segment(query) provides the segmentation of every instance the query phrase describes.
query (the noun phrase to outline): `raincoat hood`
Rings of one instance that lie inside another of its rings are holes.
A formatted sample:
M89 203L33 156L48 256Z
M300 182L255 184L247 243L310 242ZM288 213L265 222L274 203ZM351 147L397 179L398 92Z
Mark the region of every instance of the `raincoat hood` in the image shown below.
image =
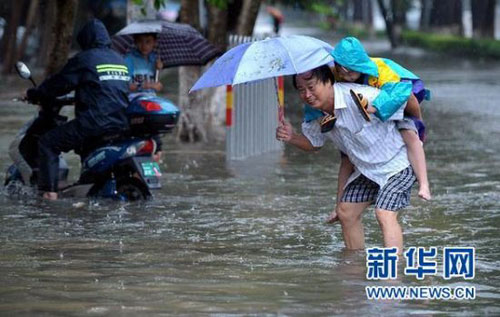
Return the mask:
M100 47L111 47L111 41L109 35L105 26L99 19L93 19L85 24L79 33L78 32L77 40L82 50Z
M345 37L337 44L331 54L334 58L334 61L342 66L355 71L372 76L377 77L379 76L377 65L372 61L368 55L360 42L357 38L353 37Z

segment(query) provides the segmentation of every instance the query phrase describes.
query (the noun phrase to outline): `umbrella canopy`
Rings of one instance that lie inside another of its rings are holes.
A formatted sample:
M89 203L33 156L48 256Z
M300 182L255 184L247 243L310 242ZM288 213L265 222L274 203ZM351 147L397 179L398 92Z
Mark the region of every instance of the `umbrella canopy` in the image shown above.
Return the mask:
M327 43L312 37L296 35L277 37L254 42L246 43L237 46L233 48L220 57L201 77L190 90L192 91L209 87L213 87L223 85L232 85L275 77L286 75L299 74L323 65L333 62L333 58L330 53L334 48Z
M157 33L157 45L155 50L162 60L164 67L182 66L191 65L203 65L212 59L221 54L221 52L207 40L195 29L189 25L156 20L154 21L145 21L132 23L125 27L112 37L112 45L114 49L123 54L135 47L133 36L134 34L149 33Z

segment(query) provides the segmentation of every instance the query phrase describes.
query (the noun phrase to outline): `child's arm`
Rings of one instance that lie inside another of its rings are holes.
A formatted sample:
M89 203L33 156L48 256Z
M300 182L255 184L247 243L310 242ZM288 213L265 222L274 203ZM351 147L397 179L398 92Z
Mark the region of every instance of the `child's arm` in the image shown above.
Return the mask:
M124 60L128 70L128 74L130 78L129 87L130 92L134 92L138 90L138 84L133 82L134 74L134 64L132 59L132 55L129 53L125 55Z
M409 82L388 82L383 85L380 89L379 95L373 100L372 105L376 110L375 114L380 120L384 121L388 120L397 110L407 102L412 95L412 84ZM418 102L415 97L415 99L418 108Z
M422 117L420 108L419 103L417 99L413 93L412 93L409 98L407 102L407 104L404 111L405 115L414 117L422 121ZM374 114L377 112L377 108L373 107L369 103L366 109L369 114Z
M428 180L426 162L425 154L422 143L418 137L418 134L412 130L404 129L399 131L407 147L408 158L418 181L419 185L418 196L425 200L431 200L431 195L430 188Z
M147 82L143 83L143 88L146 89L153 89L157 92L161 91L163 88L163 87L162 83L158 81L159 82Z
M420 120L422 120L422 117L420 108L419 103L417 99L413 93L412 93L409 98L407 104L405 108L405 115L406 115L418 118Z
M160 70L163 69L163 63L159 57L158 57L155 63L156 70Z
M138 89L138 85L136 83L130 82L129 85L129 90L132 92L136 91Z

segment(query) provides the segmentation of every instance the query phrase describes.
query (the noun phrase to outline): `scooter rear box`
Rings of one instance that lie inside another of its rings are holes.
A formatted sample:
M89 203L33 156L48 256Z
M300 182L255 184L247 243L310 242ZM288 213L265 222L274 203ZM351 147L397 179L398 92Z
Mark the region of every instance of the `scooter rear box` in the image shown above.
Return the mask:
M135 135L139 135L165 133L171 131L176 125L178 121L180 112L178 108L169 100L155 96L141 96L132 100L129 106L126 110L132 132Z

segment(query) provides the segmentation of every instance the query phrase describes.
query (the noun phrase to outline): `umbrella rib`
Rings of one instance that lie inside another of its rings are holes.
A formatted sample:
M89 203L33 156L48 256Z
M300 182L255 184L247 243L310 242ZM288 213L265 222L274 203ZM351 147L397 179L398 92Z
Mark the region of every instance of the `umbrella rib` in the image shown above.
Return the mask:
M281 41L280 41L282 45L286 48L286 52L288 56L288 58L291 63L296 74L298 73L298 70L291 55L290 54L288 47Z
M243 54L242 53L241 57L238 62L236 66L237 66L236 69L238 69L240 64L242 61L245 55L247 54L248 50L250 47L254 42L247 42L242 44L247 44L247 48ZM237 71L236 71L232 80L233 84L232 82L231 86L238 84L240 83L234 83L235 78L237 73Z

